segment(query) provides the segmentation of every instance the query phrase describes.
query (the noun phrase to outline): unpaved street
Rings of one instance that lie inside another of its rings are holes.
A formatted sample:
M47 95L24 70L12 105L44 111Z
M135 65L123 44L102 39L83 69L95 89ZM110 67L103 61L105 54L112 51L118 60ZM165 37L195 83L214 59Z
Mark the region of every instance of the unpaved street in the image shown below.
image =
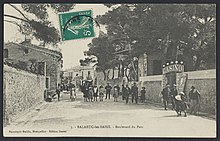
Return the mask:
M120 98L119 102L113 102L113 99L108 100L104 100L104 102L83 102L82 93L77 93L77 100L72 102L69 101L69 94L62 94L61 101L54 100L53 102L47 103L46 102L38 108L33 110L15 121L14 123L4 128L4 136L9 136L32 136L101 136L138 137L136 136L143 137L214 137L216 134L216 121L196 116L189 115L188 117L176 117L176 113L170 110L164 111L162 107L156 107L149 104L125 104Z

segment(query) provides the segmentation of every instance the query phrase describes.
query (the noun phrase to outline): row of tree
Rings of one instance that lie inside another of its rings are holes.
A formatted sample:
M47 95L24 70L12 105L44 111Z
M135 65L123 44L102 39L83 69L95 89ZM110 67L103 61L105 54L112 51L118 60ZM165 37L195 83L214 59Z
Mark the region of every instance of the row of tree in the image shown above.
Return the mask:
M97 56L97 68L103 72L105 76L105 79L109 79L108 76L110 69L115 69L116 67L119 71L119 76L125 76L129 79L132 74L138 75L137 70L134 66L134 60L138 60L139 56L144 53L151 54L155 52L161 52L163 57L163 63L172 60L181 60L185 62L186 66L186 71L215 68L216 44L216 9L215 5L209 4L122 4L118 5L106 4L104 5L112 9L102 16L97 16L96 19L99 23L105 25L108 33L101 32L99 37L93 39L89 46L89 51L85 52L87 56ZM87 62L94 60L92 59L87 59Z

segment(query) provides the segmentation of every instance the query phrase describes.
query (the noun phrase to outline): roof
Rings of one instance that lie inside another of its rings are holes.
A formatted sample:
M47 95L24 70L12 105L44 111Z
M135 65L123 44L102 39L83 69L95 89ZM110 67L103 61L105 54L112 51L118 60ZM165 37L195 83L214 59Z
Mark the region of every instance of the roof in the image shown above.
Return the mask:
M22 45L22 43L18 44L20 43L8 42L10 43L6 43L5 46L7 46L11 44L12 44L16 45L20 47L27 48L39 51L53 55L60 57L62 57L62 53L58 51L54 50L53 50L46 48L31 44L27 44L23 43Z
M64 70L64 72L73 71L87 70L90 70L95 68L92 66L81 66L77 65L79 66L75 66L71 68Z

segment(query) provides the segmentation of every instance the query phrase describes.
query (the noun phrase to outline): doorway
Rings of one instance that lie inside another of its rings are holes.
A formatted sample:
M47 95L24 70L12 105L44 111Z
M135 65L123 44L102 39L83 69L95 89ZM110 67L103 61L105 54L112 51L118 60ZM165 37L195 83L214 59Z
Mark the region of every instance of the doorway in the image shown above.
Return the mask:
M172 88L173 84L176 84L176 73L175 72L171 72L166 74L167 82Z

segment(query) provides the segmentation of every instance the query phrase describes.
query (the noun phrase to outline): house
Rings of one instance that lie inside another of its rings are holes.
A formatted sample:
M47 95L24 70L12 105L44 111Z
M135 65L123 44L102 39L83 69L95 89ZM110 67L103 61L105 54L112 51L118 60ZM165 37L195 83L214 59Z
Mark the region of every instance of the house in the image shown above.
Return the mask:
M28 69L32 69L31 68L32 67L34 62L40 63L42 64L43 63L44 72L41 74L44 74L46 78L46 88L49 90L55 90L58 84L61 83L61 79L60 77L62 65L62 56L61 52L53 50L43 47L31 44L30 42L26 42L26 41L22 43L16 43L10 42L5 44L4 47L4 61L6 62L15 63L19 61L20 62L28 62ZM30 66L30 62L32 62L32 64L30 68Z
M64 71L64 75L62 76L70 78L71 80L72 81L73 81L79 78L81 80L94 80L96 75L95 67L91 66L74 66L74 67L67 69Z

